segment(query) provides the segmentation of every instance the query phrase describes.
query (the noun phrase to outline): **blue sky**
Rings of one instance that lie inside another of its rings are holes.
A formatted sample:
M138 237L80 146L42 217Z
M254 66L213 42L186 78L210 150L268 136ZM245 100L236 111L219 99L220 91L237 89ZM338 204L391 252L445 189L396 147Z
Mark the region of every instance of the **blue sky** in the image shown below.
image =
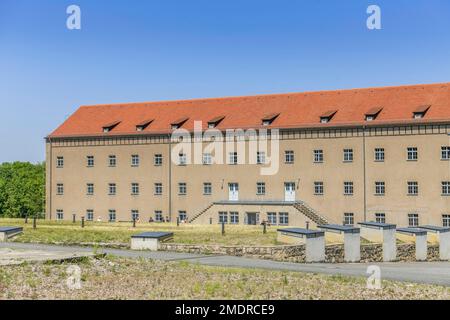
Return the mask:
M372 0L307 0L303 1L227 0L158 1L92 0L0 0L0 161L43 161L45 156L44 137L59 125L80 105L89 104L262 94L345 88L440 82L450 82L450 1L446 0ZM80 5L82 13L82 30L66 29L66 8L72 4ZM382 30L366 29L367 7L371 4L379 5L382 12Z

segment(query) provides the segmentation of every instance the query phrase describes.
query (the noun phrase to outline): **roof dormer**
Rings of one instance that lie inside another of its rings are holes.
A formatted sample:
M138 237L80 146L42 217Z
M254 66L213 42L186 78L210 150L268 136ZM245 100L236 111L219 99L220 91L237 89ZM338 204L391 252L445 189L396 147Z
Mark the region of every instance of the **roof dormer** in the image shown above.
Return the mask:
M376 107L369 109L365 114L365 121L372 121L376 119L379 114L382 110L384 108L380 107Z
M217 127L217 125L226 117L222 115L223 116L219 116L215 117L212 119L208 121L208 128L213 128Z
M267 126L271 125L276 118L281 114L279 113L273 113L265 116L260 120L262 120L262 124L263 126Z
M107 133L113 130L117 125L121 123L120 119L115 121L107 124L102 127L103 128L103 132L106 133Z
M413 111L413 118L416 119L420 119L424 117L426 113L429 109L432 106L430 105L422 105L424 106L420 106Z
M172 130L175 130L181 128L181 126L190 118L188 117L182 117L184 118L180 118L175 121L172 122L171 125Z
M324 113L320 116L320 123L326 123L330 122L333 117L337 112L337 110L330 110Z
M142 121L143 122L137 124L136 127L136 131L142 131L146 129L154 120L155 119L149 119Z

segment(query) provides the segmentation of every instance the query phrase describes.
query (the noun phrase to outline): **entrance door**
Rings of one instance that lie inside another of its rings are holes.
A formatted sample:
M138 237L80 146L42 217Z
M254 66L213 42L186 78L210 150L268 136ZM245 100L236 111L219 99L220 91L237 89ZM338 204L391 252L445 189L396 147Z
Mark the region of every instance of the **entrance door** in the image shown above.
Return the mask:
M229 183L229 200L232 201L238 201L239 197L239 188L238 183Z
M285 182L285 201L295 201L295 183L293 182Z
M249 225L257 225L259 222L259 213L249 212L247 212L246 215L246 223Z

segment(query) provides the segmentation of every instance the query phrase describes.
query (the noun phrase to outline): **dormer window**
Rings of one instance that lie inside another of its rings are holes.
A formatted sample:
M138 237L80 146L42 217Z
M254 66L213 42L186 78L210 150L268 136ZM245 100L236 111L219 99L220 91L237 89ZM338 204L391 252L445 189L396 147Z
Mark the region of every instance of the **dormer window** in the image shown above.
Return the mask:
M428 110L431 106L432 105L424 105L417 108L413 112L413 118L415 119L419 119L423 118Z
M171 123L171 126L172 130L175 130L180 128L189 118L188 117L184 117L182 118L181 118Z
M107 133L111 131L119 124L120 124L121 121L116 121L112 122L103 126L103 132L106 133Z
M375 120L380 112L381 112L382 108L380 107L376 107L367 111L365 115L365 120L367 121L371 121Z
M320 116L320 123L326 123L330 122L334 115L336 114L337 110L331 110L326 112Z
M147 120L146 120L136 125L136 131L143 131L155 120L153 119L149 119Z
M217 125L226 117L224 116L218 116L208 121L208 128L212 129L213 128L217 127Z
M277 113L272 113L274 114L269 114L263 117L262 120L262 124L263 126L267 126L271 125L276 118L281 114Z

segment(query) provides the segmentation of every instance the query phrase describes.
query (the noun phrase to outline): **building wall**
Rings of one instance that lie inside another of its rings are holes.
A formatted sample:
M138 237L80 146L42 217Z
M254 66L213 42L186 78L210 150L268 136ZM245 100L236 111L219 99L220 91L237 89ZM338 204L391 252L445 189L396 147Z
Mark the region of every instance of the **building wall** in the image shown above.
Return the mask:
M375 219L375 212L385 213L387 222L404 226L408 224L408 213L418 213L420 224L442 225L442 214L450 214L450 196L441 195L441 181L450 181L450 162L441 160L441 146L450 146L448 125L435 130L431 128L410 127L404 130L400 127L368 130L365 134L359 129L346 130L302 131L284 134L279 145L280 166L277 175L264 176L259 173L262 165L238 164L203 165L199 164L179 166L170 162L170 145L165 141L155 142L146 138L130 139L112 139L104 138L91 141L79 139L70 139L47 142L48 183L47 216L55 220L57 208L64 210L64 219L71 219L72 215L83 216L87 209L94 209L94 217L107 221L109 208L117 211L117 220L131 220L131 210L139 210L141 220L145 221L154 216L154 210L162 210L164 217L169 216L174 220L180 210L185 211L190 219L216 201L228 200L228 182L239 182L239 200L284 200L284 182L296 182L296 199L302 200L333 223L342 223L344 213L353 213L355 222ZM219 209L214 206L198 219L195 223L209 223L209 218L217 219ZM286 208L290 213L290 225L304 225L305 221L293 208ZM419 196L407 196L407 181L417 181L419 185ZM406 147L418 147L419 161L406 161ZM386 193L383 197L374 195L375 181L385 181ZM374 151L376 147L385 148L385 162L374 162ZM324 163L313 163L313 153L314 149L324 149ZM284 150L294 150L295 160L293 164L284 164ZM349 163L343 162L343 149L353 149L354 160ZM314 195L314 181L322 181L324 185L324 195ZM354 185L354 195L344 195L344 181L352 181ZM262 196L256 194L256 182L266 182L266 194ZM117 168L108 168L108 157L111 153L117 156ZM108 196L108 183L117 183L117 196ZM163 155L163 166L154 167L153 158L156 153ZM131 167L131 157L134 153L140 155L140 167ZM140 184L140 194L136 196L131 195L131 185L134 181ZM178 182L187 183L187 195L178 195ZM203 195L203 182L212 183L212 195ZM95 156L95 166L91 168L86 167L86 158L89 154ZM155 182L163 183L163 195L154 195ZM94 183L95 191L93 196L86 195L86 183ZM64 183L64 195L56 195L56 183ZM57 156L64 156L64 168L56 168ZM261 219L270 208L262 207L260 211ZM240 207L238 212L252 211L256 209ZM224 151L224 159L229 156ZM233 210L225 207L225 211ZM270 147L267 156L271 154Z

